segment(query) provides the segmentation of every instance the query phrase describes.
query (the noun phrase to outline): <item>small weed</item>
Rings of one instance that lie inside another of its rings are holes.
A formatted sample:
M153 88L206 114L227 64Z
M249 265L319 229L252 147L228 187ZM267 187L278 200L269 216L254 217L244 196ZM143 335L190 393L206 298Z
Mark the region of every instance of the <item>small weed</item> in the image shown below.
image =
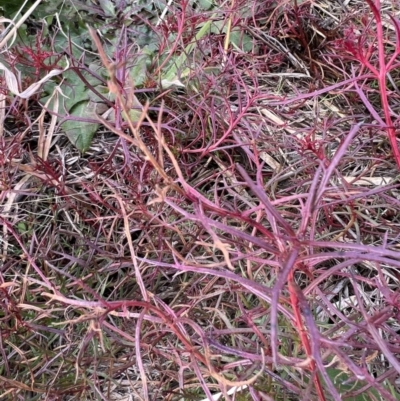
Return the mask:
M14 400L300 400L399 400L400 386L399 341L399 267L400 211L398 174L400 155L396 137L400 100L398 68L400 45L399 5L392 1L341 2L212 0L188 1L45 0L1 4L0 38L0 398Z

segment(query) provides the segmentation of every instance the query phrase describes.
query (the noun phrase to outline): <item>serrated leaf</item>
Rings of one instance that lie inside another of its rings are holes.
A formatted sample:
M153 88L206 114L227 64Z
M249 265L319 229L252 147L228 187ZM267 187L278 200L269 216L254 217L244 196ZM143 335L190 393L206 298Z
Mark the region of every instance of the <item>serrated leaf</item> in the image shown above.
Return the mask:
M77 121L71 119L64 122L61 126L71 143L83 154L89 149L94 135L98 129L100 124ZM84 100L74 105L71 111L70 110L71 117L90 118L95 118L96 114L95 111L96 105L93 101Z

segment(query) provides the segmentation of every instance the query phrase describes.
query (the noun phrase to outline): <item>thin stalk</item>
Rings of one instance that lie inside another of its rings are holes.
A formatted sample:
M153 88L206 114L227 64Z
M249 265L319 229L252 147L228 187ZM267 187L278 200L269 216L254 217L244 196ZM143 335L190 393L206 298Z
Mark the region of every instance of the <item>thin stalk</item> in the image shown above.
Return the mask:
M400 170L400 151L397 143L396 134L391 118L386 87L386 78L388 71L388 67L385 58L384 35L382 21L380 13L380 1L378 0L374 3L370 0L366 0L374 15L376 21L377 29L378 50L379 62L379 71L377 76L381 98L381 102L384 114L389 139L397 165Z

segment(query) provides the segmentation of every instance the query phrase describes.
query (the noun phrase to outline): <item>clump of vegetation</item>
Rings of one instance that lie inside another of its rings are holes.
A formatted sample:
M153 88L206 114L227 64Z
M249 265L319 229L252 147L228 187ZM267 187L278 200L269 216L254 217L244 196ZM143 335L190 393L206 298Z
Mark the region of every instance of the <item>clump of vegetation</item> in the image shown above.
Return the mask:
M150 1L100 0L41 0L26 2L1 2L0 53L0 389L4 400L38 400L400 400L399 269L400 210L398 173L400 162L398 143L400 26L398 2L374 0L346 2L211 0Z

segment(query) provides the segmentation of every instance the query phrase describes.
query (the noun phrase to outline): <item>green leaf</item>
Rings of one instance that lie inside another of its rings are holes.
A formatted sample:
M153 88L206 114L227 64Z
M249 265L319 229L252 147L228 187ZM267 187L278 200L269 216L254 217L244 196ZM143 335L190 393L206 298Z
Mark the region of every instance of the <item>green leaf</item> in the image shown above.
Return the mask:
M99 2L99 4L104 12L106 17L115 17L116 13L115 12L115 8L113 4L110 0L98 0Z
M248 53L253 50L253 42L252 38L248 35L243 33L243 31L239 28L236 27L231 30L230 35L230 42L234 48L239 49L244 52ZM227 24L222 21L217 21L211 25L211 32L215 34L227 33Z
M25 0L2 0L0 4L0 9L4 10L4 16L9 18L13 16L20 8L23 4ZM23 11L26 11L27 7L31 6L31 0L29 0L25 6Z
M354 391L362 387L366 384L365 381L361 381L356 379L357 378L352 379L347 373L339 369L329 368L327 372L339 393L343 396L343 400L350 401L367 401L371 400L370 393L374 395L378 401L380 398L378 392L372 388L363 393L353 397L346 397L345 394L347 392Z
M213 6L214 5L212 0L197 0L196 3L198 3L200 10L206 10L204 11L210 10Z
M250 36L246 34L243 34L240 29L235 29L231 31L230 36L230 41L234 47L235 47L246 53L248 53L252 51L253 47L253 42Z
M17 223L17 231L21 234L25 234L28 230L27 224L25 222L21 221Z
M64 81L61 87L63 95L58 110L59 115L64 115L67 109L72 118L62 123L61 128L66 134L71 143L82 153L86 152L90 146L94 135L99 127L99 123L91 123L73 120L73 117L96 119L96 114L103 114L99 108L103 105L100 98L96 94L89 90L80 78L76 74L73 70L67 70L63 75ZM101 86L99 80L86 72L82 72L89 84L93 85L100 93L104 93L108 97L108 88ZM50 82L45 87L48 96L42 98L40 103L44 104L53 92L55 87L55 82ZM96 67L94 64L89 67L96 71ZM102 73L98 69L97 73ZM52 103L50 107L52 110Z
M89 149L94 135L98 129L100 124L96 123L92 123L70 120L66 120L61 126L71 143L83 154ZM88 100L84 100L74 105L70 112L72 117L89 118L95 118L96 114L95 111L96 107L96 103Z
M145 81L147 72L148 61L150 61L150 56L146 54L141 54L137 59L134 65L131 69L129 73L131 78L133 81L136 88L141 87Z

